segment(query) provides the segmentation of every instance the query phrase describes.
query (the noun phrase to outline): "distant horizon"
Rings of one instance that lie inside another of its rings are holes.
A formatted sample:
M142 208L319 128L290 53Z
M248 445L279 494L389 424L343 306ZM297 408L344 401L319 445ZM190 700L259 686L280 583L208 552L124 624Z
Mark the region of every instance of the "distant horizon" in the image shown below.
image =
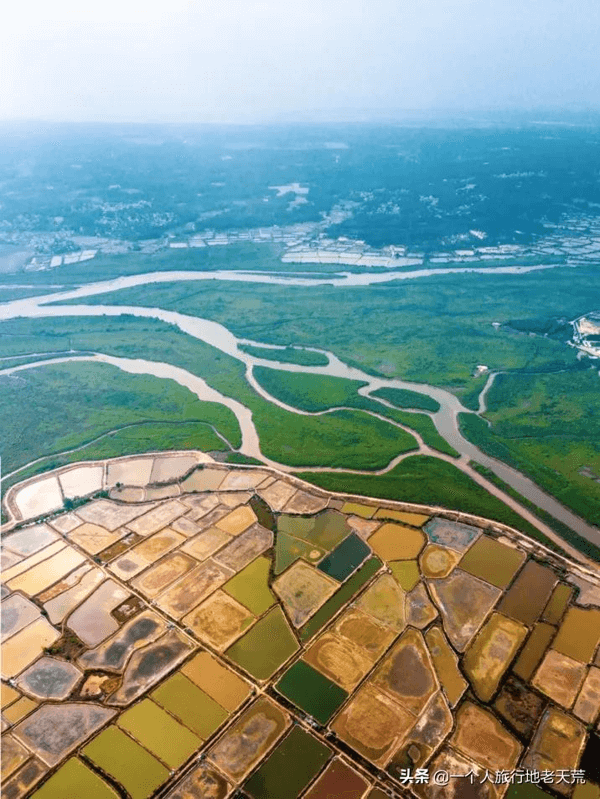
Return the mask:
M202 126L247 127L299 125L398 125L406 125L431 123L506 124L550 125L579 127L588 124L600 124L600 108L595 106L542 106L529 108L513 107L491 108L486 109L477 107L454 109L450 108L404 109L350 109L299 111L292 111L275 115L251 117L247 114L229 118L166 119L110 119L92 118L80 119L64 117L16 117L0 119L0 127L15 125L99 126L112 127L120 126L189 127Z

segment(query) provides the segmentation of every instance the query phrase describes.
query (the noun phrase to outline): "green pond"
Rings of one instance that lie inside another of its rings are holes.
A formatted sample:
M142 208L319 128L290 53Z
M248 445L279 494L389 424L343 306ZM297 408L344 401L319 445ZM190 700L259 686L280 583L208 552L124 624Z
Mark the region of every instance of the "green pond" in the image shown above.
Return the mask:
M76 758L71 758L37 791L33 795L34 799L74 799L74 797L84 797L88 799L118 799L118 793Z
M382 562L376 557L372 557L336 591L299 631L300 638L303 642L309 639L316 633L336 614L338 610L360 590L382 566Z
M271 591L268 583L271 561L267 557L261 556L252 562L225 584L223 590L258 616L276 603L276 597Z
M318 568L326 574L341 582L347 578L367 557L370 553L370 549L364 541L357 535L353 533L345 539L319 564Z
M266 680L299 648L296 640L290 629L283 613L279 607L275 607L266 616L261 619L243 636L226 651L227 656L258 680Z
M322 724L325 725L346 699L349 694L302 660L293 664L282 677L276 685L276 689L298 707L303 710Z
M317 515L309 518L287 515L280 516L277 526L278 532L286 533L309 543L324 550L329 551L342 541L351 531L343 514L333 510L327 510Z
M417 562L409 560L410 561L393 561L388 564L395 578L401 587L407 592L412 590L417 584L421 577Z
M201 738L205 740L224 722L229 713L181 673L176 673L151 694L153 700L183 723Z
M331 755L330 749L299 727L294 727L287 737L278 745L270 756L244 784L244 791L254 799L296 799L302 791L324 765Z
M487 536L482 536L465 554L459 564L461 569L492 584L499 588L505 588L511 581L527 556L518 550L506 546Z
M268 504L261 498L255 494L250 499L249 503L257 518L259 524L260 524L267 529L276 532L276 518Z
M118 728L111 726L84 748L83 754L123 786L133 799L147 799L169 776L169 771L150 754ZM87 793L69 793L69 799L76 797L88 797Z
M274 570L275 574L280 574L290 565L300 558L312 563L319 561L326 552L322 549L316 547L312 544L279 531L276 536L275 555L275 566Z
M122 714L118 721L118 726L132 735L153 754L165 763L172 769L179 767L193 752L201 746L202 740L180 724L159 706L149 699L145 699Z

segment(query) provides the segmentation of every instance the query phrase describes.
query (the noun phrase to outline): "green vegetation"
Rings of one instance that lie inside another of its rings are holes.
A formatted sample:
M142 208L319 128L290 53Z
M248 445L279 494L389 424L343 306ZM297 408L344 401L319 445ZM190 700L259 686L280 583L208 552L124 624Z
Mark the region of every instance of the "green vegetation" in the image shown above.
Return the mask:
M254 420L261 440L262 453L272 459L294 466L326 466L341 468L375 470L384 468L397 454L418 448L415 439L407 433L383 421L366 415L358 411L337 411L323 416L313 417L293 414L271 405L268 414L255 416Z
M74 455L75 459L112 456L147 448L154 450L182 448L184 444L191 448L228 449L227 445L212 431L212 425L236 447L242 442L237 421L230 410L214 403L200 402L192 392L172 382L152 377L125 374L111 365L87 362L71 362L38 367L20 372L17 377L0 377L0 405L6 435L3 445L3 469L6 474L38 457L80 447L110 431L121 428L118 434L102 440ZM141 422L163 423L122 429Z
M289 346L284 349L274 349L259 347L248 345L239 345L239 349L257 358L307 366L326 366L329 362L327 357L321 353L308 350L299 349Z
M251 296L244 284L216 283L191 292L188 286L169 284L141 287L98 298L98 302L137 303L171 308L221 321L239 335L275 343L282 340L330 349L347 362L369 372L445 385L455 391L469 408L475 408L487 377L472 378L473 369L483 362L493 371L513 370L513 396L519 397L527 380L535 380L534 370L551 380L560 379L572 385L567 394L571 406L585 418L589 401L575 387L588 365L559 339L509 327L510 319L540 319L542 307L545 317L574 317L600 300L597 276L591 266L516 275L448 275L379 286L343 289L324 286L317 291L302 287L253 285ZM592 523L598 518L598 500L588 501L599 493L599 484L577 472L580 467L597 463L597 453L586 432L575 449L566 449L566 440L557 450L557 442L547 435L532 441L513 442L503 457L516 464L541 486ZM431 440L436 433L429 421L401 419L381 406L376 410L421 432L426 442L447 453L445 442ZM465 435L486 450L484 431L475 436L476 417L463 417ZM491 402L502 380L500 375L489 394ZM567 474L565 464L578 462ZM491 324L497 321L504 325L498 329ZM562 423L555 414L559 432Z
M452 457L459 457L459 453L439 434L432 419L426 414L392 409L380 404L378 412L414 430L420 434L425 444L438 451L449 455Z
M489 377L489 374L483 374L476 378L473 378L469 387L465 390L460 392L460 399L465 408L474 411L479 411L479 398L481 393L484 388Z
M439 403L434 399L424 394L409 390L390 388L384 388L373 391L371 396L380 397L397 406L403 408L421 409L426 411L435 412L441 409Z
M496 474L489 469L475 462L470 462L470 466L491 482L532 512L558 535L589 557L600 562L600 548L590 542L537 506L499 478ZM562 554L567 554L540 532L533 536L550 548Z
M94 340L95 350L113 355L168 362L200 375L212 386L226 395L238 399L251 410L262 443L262 452L269 458L295 466L327 466L357 469L382 469L398 453L416 448L416 442L410 435L380 420L355 411L340 411L317 418L290 413L263 400L246 382L242 363L162 322L124 317L116 320L88 318L82 331L81 319L47 319L44 332L36 337L37 350L68 349L75 344L77 348L89 348ZM162 398L139 400L138 395L145 390L142 383L136 383L136 391L115 399L115 406L124 405L132 409L133 417L119 413L104 430L144 418L173 418L176 408L165 404ZM35 414L41 418L40 410L55 405L57 411L67 405L75 405L71 391L75 383L65 371L62 379L55 377L56 386L47 386L48 402L42 402ZM49 452L60 452L97 436L88 435L84 440L68 433L59 415L48 426L48 434L56 440ZM22 460L12 459L17 466L28 461L33 450L39 455L38 441L47 438L31 437L31 428L13 436L15 451L19 451ZM35 320L17 320L6 323L6 331L14 342L23 334L30 342ZM107 401L99 382L88 385L88 409L96 402L102 406L101 413L108 414ZM12 394L2 402L16 411L17 405ZM157 380L157 392L167 384ZM38 377L36 385L42 390L43 379ZM11 427L20 430L16 417ZM152 416L148 416L150 409L160 408ZM239 436L231 444L239 447ZM162 442L157 441L154 449L160 449ZM231 412L222 409L228 419ZM27 439L27 448L21 445ZM48 368L61 369L62 365ZM127 374L126 380L135 379ZM145 408L147 416L141 416Z
M47 284L37 288L33 286L11 288L10 285L5 284L0 287L0 302L4 303L24 298L49 294L53 289L49 288ZM2 274L2 280L7 282L14 278L14 274ZM17 280L21 283L23 276L22 274L17 273ZM45 277L47 282L47 274Z
M278 370L258 366L253 369L255 378L268 393L288 405L311 413L323 411L335 407L346 406L363 409L374 410L374 402L358 394L358 389L368 384L341 378L321 375L276 371Z
M474 384L473 372L479 364L486 364L491 371L520 370L531 372L582 368L575 351L564 346L563 341L510 328L507 324L510 319L538 318L542 308L547 316L574 318L596 304L600 305L600 287L594 267L560 268L524 274L452 274L360 287L290 286L212 281L200 283L166 283L142 286L87 299L89 303L155 306L208 318L224 324L238 336L274 344L285 342L326 349L369 373L450 387L459 394L471 391ZM497 330L494 321L504 325Z
M472 413L460 413L458 417L460 430L464 437L466 438L488 454L517 468L516 461L511 455L509 449L500 441L493 436L485 419Z
M298 473L298 477L328 490L442 507L474 514L502 522L541 540L542 534L519 515L475 483L452 464L430 457L416 455L408 457L389 472L383 475L369 476L334 473ZM547 539L542 542L549 546Z
M0 372L15 367L22 366L29 363L50 360L59 357L71 357L76 354L79 355L94 354L90 352L79 352L75 353L71 352L52 352L50 353L44 353L37 355L17 356L0 360Z
M363 371L447 385L473 408L487 377L472 378L473 368L482 362L494 370L513 370L509 375L499 375L489 395L492 433L473 415L461 419L465 435L485 449L516 465L549 492L594 524L600 515L600 484L579 471L585 466L600 475L597 445L597 377L587 371L588 361L578 361L576 351L563 345L561 325L549 336L547 320L541 328L538 320L576 316L600 298L596 272L590 266L517 275L449 275L357 288L283 286L221 282L155 284L91 298L87 302L157 305L221 321L239 335L272 343L286 342L329 349ZM203 377L212 386L250 407L267 456L296 466L321 465L375 469L413 443L358 413L370 400L356 394L357 383L334 383L315 375L284 375L264 369L256 374L279 397L299 407L321 408L342 404L358 409L351 415L328 414L315 420L278 410L258 396L245 381L243 364L159 321L122 317L45 320L41 334L38 320L15 320L2 323L3 351L7 356L31 352L91 350L172 363ZM427 416L384 407L373 397L369 409L418 431L429 445L454 456ZM151 268L183 267L177 252L163 253ZM544 407L537 407L535 398L541 387ZM260 247L248 261L258 263ZM322 452L329 452L329 463L323 463ZM275 260L275 251L261 250ZM115 274L120 256L113 256ZM517 318L520 328L509 325ZM189 250L184 258L197 257Z
M358 389L367 384L342 378L320 375L283 372L263 367L255 367L253 371L256 379L268 393L290 406L313 413L318 413L333 407L346 406L373 412L413 429L421 435L426 444L439 451L457 457L459 453L447 443L437 430L431 419L426 415L400 411L389 407L370 398L358 394Z
M232 463L251 465L260 465L263 463L255 458L249 457L237 452L232 452L226 455L225 462L234 464Z
M487 453L512 465L529 476L539 485L581 516L596 525L600 523L600 484L593 479L593 475L600 476L600 405L598 399L600 386L596 369L584 371L536 375L498 375L488 395L488 410L486 416L492 424L491 429L483 419L470 414L461 414L459 420L463 435Z
M163 249L151 254L136 251L120 254L98 253L94 259L83 263L64 265L50 273L43 271L32 271L27 273L27 282L33 286L41 284L39 288L28 289L22 292L9 286L12 282L23 284L23 274L3 275L3 282L14 296L7 299L50 293L56 290L47 284L56 282L61 285L79 285L83 282L106 280L125 275L141 274L158 271L209 271L225 269L272 270L283 270L286 266L279 261L280 247L267 244L248 243L234 244L224 247L214 247L199 249Z

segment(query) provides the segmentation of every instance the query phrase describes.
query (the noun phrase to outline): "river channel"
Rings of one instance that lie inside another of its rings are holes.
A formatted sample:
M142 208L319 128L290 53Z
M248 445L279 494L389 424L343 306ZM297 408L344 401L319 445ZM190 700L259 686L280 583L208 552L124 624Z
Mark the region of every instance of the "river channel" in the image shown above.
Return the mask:
M128 315L161 320L202 341L245 364L247 377L252 386L267 400L295 413L304 413L288 406L266 393L253 378L252 371L255 366L264 366L282 371L326 375L366 383L358 392L366 396L381 388L409 389L431 397L439 403L441 410L429 414L442 437L460 453L460 458L454 459L430 449L411 431L417 440L419 452L450 461L526 518L531 519L531 514L469 467L468 462L472 460L488 468L506 483L537 506L596 545L600 545L600 530L579 517L521 473L502 462L485 454L461 435L458 423L458 413L470 413L452 393L438 387L391 378L376 378L355 367L347 365L332 353L314 348L328 357L327 366L305 366L257 358L242 350L238 345L251 344L276 351L276 347L237 337L223 325L206 319L152 307L95 305L48 305L48 303L93 296L136 285L182 280L223 279L232 272L215 273L175 272L139 275L94 283L70 290L8 302L0 306L0 319L59 317L113 316ZM86 358L103 360L127 371L148 374L164 379L171 379L193 390L199 398L224 404L234 412L241 428L243 442L240 451L265 463L289 471L290 467L268 460L260 451L260 443L250 410L234 399L226 397L213 389L200 378L171 364L131 359L119 359L99 354ZM317 285L333 281L292 278L283 280L278 277L237 272L234 279L250 282L272 282L296 285ZM485 269L418 270L421 276L424 272L434 274L462 271L510 272L544 268L540 267L501 267ZM39 366L66 360L81 360L81 355L40 361ZM403 454L394 459L382 472L388 471L407 455ZM25 364L1 372L5 374L34 366ZM391 275L379 273L365 277L391 279ZM537 528L547 531L547 527L534 517ZM364 276L349 275L347 280ZM405 272L397 275L407 277L411 273ZM354 281L351 285L365 285ZM373 397L383 405L388 404Z

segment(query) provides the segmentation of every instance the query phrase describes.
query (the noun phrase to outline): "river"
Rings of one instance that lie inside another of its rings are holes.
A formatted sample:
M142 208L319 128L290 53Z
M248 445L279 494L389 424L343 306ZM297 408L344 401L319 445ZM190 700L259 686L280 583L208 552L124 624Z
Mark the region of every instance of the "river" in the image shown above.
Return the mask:
M458 413L469 412L455 395L439 387L392 378L376 378L355 367L347 365L331 352L312 348L328 357L328 364L323 366L305 366L257 358L239 348L240 343L263 347L263 343L237 337L223 325L206 319L152 307L96 305L48 305L48 303L93 296L137 285L180 280L225 279L233 273L224 271L209 273L170 272L132 276L94 283L75 289L9 302L0 306L0 319L58 317L114 316L127 315L161 320L202 341L245 364L248 380L266 400L293 412L300 413L267 394L253 379L252 371L255 366L263 366L289 372L327 375L366 383L359 392L367 397L380 388L408 389L431 397L439 403L441 410L429 414L442 437L461 454L459 460L444 456L429 448L416 435L419 451L451 462L514 509L516 502L468 467L468 462L472 460L488 468L506 483L536 505L596 545L600 545L600 530L579 517L521 473L502 462L485 454L461 435L458 423ZM200 378L170 364L130 359L117 359L99 353L89 358L103 360L131 372L150 374L163 379L172 379L194 391L199 398L224 404L234 412L242 430L242 452L267 464L288 471L289 467L271 461L261 453L259 439L250 410L234 399L226 397L213 389ZM332 281L292 279L283 281L274 276L260 276L260 281L255 280L256 275L237 272L235 279L250 282L285 282L294 285L318 285ZM502 272L529 271L546 267L502 267L486 269L416 270L421 274L426 272L434 274L469 271ZM380 473L388 471L408 454L401 454ZM525 518L532 516L517 503L518 512ZM378 274L365 276L376 279L390 276ZM3 370L8 373L28 366ZM535 519L538 529L547 528ZM47 365L53 361L45 360L38 365ZM397 273L406 277L411 273ZM350 275L353 279L363 275Z

